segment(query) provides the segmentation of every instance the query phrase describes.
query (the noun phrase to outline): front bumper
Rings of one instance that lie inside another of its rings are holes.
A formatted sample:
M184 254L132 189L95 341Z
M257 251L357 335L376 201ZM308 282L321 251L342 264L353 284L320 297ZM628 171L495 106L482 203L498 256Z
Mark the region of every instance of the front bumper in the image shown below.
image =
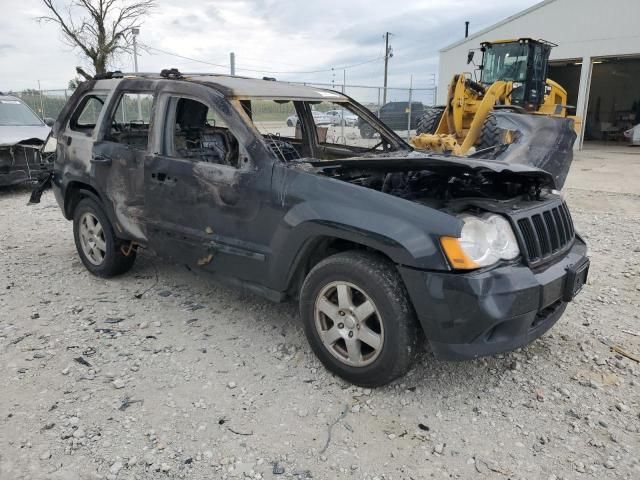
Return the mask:
M487 270L468 273L436 272L427 272L404 267L399 268L420 322L437 358L452 360L462 360L504 352L529 344L552 327L565 310L568 298L566 294L569 272L576 266L588 263L586 243L577 235L571 249L552 264L533 270L522 264L503 265Z
M40 150L40 146L24 145L0 146L0 187L16 185L36 180L39 174L46 170L47 166L42 160Z

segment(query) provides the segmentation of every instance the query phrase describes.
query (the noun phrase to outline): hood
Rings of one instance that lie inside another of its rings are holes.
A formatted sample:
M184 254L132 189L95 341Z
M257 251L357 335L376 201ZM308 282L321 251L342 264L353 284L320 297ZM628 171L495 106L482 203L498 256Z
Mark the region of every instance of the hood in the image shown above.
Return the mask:
M11 146L20 143L40 144L45 142L51 130L50 126L43 125L39 126L0 126L0 146Z
M358 169L394 171L426 170L456 173L489 171L497 173L514 174L540 179L541 186L555 188L555 183L553 175L539 168L519 163L508 163L503 161L450 156L413 151L405 153L399 152L362 157L355 157L337 160L322 161L304 160L304 162L318 168Z
M514 113L498 111L494 111L498 129L515 132L515 140L493 158L514 167L519 164L537 167L547 172L553 177L556 189L561 189L565 182L573 160L573 146L577 137L572 119L542 115Z

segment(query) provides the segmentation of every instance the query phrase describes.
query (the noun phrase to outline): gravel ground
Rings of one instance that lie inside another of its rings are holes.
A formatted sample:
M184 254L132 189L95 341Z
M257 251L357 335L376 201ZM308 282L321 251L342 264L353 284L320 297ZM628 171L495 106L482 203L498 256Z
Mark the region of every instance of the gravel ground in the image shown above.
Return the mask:
M597 192L597 173L567 190L576 225L589 242L592 266L589 284L550 333L523 350L465 363L438 362L427 351L408 375L388 387L372 390L355 388L326 372L308 348L292 304L275 305L254 296L219 286L182 268L143 254L130 273L113 281L94 278L83 268L75 252L70 223L64 220L50 192L39 206L27 207L28 190L14 189L0 193L0 480L83 479L345 478L364 479L478 478L507 479L640 478L640 364L613 352L599 340L604 337L639 356L640 349L640 192ZM575 162L574 171L589 172L588 163Z

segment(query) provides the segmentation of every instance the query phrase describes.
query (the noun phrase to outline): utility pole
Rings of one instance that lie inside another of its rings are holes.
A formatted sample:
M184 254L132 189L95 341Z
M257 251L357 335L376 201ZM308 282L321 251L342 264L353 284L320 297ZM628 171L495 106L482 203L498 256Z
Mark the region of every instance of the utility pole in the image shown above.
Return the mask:
M135 73L138 73L137 48L137 36L140 32L140 28L133 28L131 31L133 37L132 41L133 45L134 65L134 69ZM143 120L142 113L142 108L140 94L137 95L137 100L138 120Z
M413 76L412 74L410 78L409 93L409 98L407 112L407 140L408 142L411 137L410 133L411 131L411 126L412 108L412 104Z
M384 69L384 82L383 101L383 105L386 104L387 96L387 90L388 68L388 64L389 58L393 57L392 49L389 45L389 36L392 35L390 32L385 32L385 46Z
M43 102L43 98L42 91L41 87L40 80L38 80L38 86L40 105L40 117L44 122L45 114Z
M231 76L235 76L236 73L235 72L236 68L235 65L235 54L234 52L230 52L230 72Z

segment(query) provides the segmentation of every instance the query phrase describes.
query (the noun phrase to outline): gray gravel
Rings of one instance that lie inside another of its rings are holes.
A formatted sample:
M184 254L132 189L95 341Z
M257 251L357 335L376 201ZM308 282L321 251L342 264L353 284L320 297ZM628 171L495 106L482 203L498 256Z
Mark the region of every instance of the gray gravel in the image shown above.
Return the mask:
M355 388L326 372L308 349L293 304L275 305L254 296L217 285L180 267L143 254L131 272L113 281L94 278L82 267L74 248L70 223L64 220L50 192L39 206L27 207L27 190L0 191L0 438L0 479L65 479L264 478L331 479L508 478L513 479L640 478L640 365L612 351L598 339L604 338L640 355L640 273L640 196L568 190L575 222L590 244L592 267L589 285L553 330L524 350L466 363L438 362L427 351L409 375L387 387L374 390ZM604 198L608 211L598 211Z

